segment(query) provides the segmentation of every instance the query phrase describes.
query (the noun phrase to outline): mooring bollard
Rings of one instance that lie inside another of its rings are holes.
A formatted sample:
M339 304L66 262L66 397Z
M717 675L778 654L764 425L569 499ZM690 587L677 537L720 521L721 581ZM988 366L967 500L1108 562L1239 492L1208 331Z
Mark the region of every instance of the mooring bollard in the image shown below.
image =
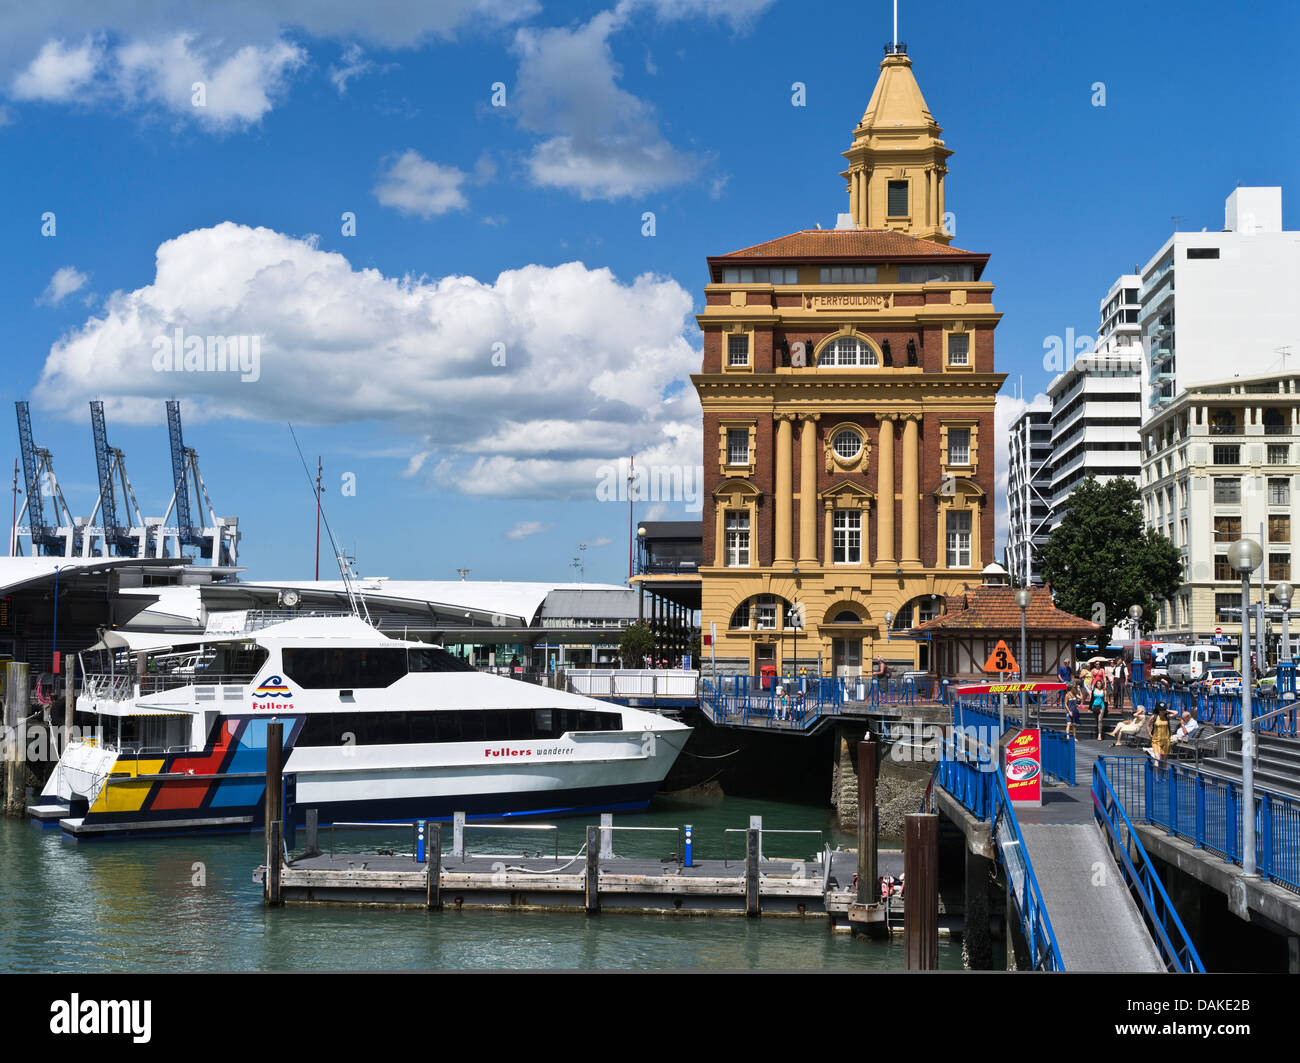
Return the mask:
M313 856L320 855L318 840L319 820L319 814L317 809L308 809L305 814L306 818L306 856Z
M904 861L904 938L907 970L938 970L938 889L937 814L913 813L905 816Z
M613 838L613 813L601 813L601 828L600 859L612 859L614 855L612 846Z
M599 828L588 824L587 831L587 839L585 889L585 902L586 910L590 915L600 911L599 893Z
M422 825L428 838L428 860L426 864L426 908L430 910L441 910L440 890L441 868L441 824L427 821Z
M693 856L693 826L687 823L684 827L683 854L683 866L688 868L693 866L692 860Z

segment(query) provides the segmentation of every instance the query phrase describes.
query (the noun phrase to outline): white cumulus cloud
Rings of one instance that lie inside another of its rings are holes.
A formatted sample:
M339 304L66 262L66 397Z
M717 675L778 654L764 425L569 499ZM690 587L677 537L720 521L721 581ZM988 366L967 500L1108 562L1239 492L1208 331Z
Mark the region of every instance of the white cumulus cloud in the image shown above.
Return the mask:
M373 191L381 204L393 207L405 213L414 213L426 218L466 207L468 202L459 187L467 180L467 174L454 167L441 165L425 159L413 149L409 149L392 161Z
M527 161L535 184L575 191L582 199L617 199L637 195L690 179L699 169L699 160L674 148L661 134L653 107L617 85L621 74L610 49L608 37L622 26L623 14L606 10L577 28L520 29L515 35L514 50L521 57L514 99L521 127L544 136Z
M153 281L133 290L112 292L98 312L51 347L35 395L39 406L79 417L87 398L102 397L112 417L146 423L160 420L163 399L184 390L189 417L234 417L280 424L291 409L294 421L327 424L374 420L391 424L411 440L406 471L465 493L526 497L595 497L611 463L635 453L637 464L697 467L702 447L699 402L685 379L699 367L690 294L673 280L648 274L623 282L607 269L591 269L579 262L507 270L494 279L390 277L318 247L316 241L228 222L179 235L158 247ZM255 373L225 368L216 354L233 349L258 356ZM172 349L191 350L185 357L170 358Z
M72 266L67 266L59 269L55 272L41 297L36 302L50 305L57 305L69 295L83 288L89 279L89 275L82 273Z
M11 92L16 99L61 102L88 98L87 93L103 57L102 48L88 37L80 45L67 45L59 39L47 41L29 65L13 78Z

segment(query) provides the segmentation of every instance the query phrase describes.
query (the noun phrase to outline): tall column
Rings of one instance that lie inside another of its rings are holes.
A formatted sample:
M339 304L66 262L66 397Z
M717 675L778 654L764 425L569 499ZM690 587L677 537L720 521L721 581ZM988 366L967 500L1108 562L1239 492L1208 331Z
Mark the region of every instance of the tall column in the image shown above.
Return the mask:
M937 169L929 171L929 210L930 214L929 225L937 227L940 221L938 212L939 198L939 175Z
M894 516L895 512L894 463L894 415L881 415L879 419L878 494L879 515L877 521L877 563L893 564L895 559L894 550Z
M801 439L800 520L799 566L816 566L818 552L816 539L817 497L816 425L819 418L819 414L805 414L802 419Z
M904 419L902 466L902 506L901 525L902 529L901 564L920 565L919 546L919 414L907 414Z
M795 414L777 414L775 486L775 520L774 565L793 565L792 534L792 520L793 498L792 470L793 422Z

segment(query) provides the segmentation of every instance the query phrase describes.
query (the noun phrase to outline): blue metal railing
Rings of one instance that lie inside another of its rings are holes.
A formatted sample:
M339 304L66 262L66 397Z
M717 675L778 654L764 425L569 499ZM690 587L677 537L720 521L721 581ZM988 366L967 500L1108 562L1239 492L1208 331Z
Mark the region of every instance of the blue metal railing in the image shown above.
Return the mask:
M1040 738L1042 753L1042 766L1044 773L1069 786L1076 786L1076 745L1074 737L1057 731L1040 729ZM992 711L982 706L968 703L983 696L963 696L953 699L953 721L956 726L965 728L971 726L996 733L998 729L998 716L995 706ZM1009 706L1003 717L1008 729L1021 726L1018 706Z
M943 744L943 757L936 769L935 779L973 815L990 822L990 829L1008 878L1008 886L1019 914L1034 970L1064 971L1059 948L1023 838L1001 774L997 769L994 750L987 745L977 746L972 750L946 740Z
M718 676L716 680L705 678L702 682L702 704L714 724L760 727L781 730L801 731L810 728L822 717L838 715L842 704L842 691L838 681L830 678L754 676Z
M1196 846L1237 864L1242 864L1242 821L1244 801L1241 784L1178 765L1160 765L1148 760L1144 768L1144 820L1165 828L1169 833L1191 842ZM1255 788L1256 864L1260 877L1300 893L1300 799Z
M1143 845L1134 830L1124 805L1110 779L1108 769L1110 761L1125 761L1140 763L1147 758L1123 758L1099 757L1093 768L1092 791L1095 817L1107 836L1112 854L1116 859L1133 894L1140 904L1167 969L1183 973L1206 973L1203 964ZM1123 778L1131 777L1131 770L1117 772Z
M1151 713L1158 701L1163 701L1171 713L1191 712L1199 722L1222 727L1231 727L1241 723L1242 696L1238 693L1212 694L1189 688L1168 687L1136 682L1131 685L1131 694L1134 704ZM1257 693L1252 694L1253 715L1262 716L1280 709L1286 709L1266 717L1256 724L1256 731L1286 737L1297 737L1300 714L1300 704L1282 699L1282 693L1287 693L1284 682L1283 692Z

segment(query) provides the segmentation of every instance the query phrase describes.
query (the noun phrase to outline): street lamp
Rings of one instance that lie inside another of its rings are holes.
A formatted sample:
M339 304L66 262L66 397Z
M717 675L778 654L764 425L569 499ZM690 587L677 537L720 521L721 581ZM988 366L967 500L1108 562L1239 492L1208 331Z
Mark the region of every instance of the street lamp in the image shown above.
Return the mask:
M1291 655L1289 643L1289 605L1293 595L1292 585L1286 582L1275 585L1274 594L1282 608L1282 639L1281 660L1290 663Z
M1129 608L1128 613L1131 625L1132 641L1132 652L1130 662L1139 660L1140 656L1138 643L1139 637L1139 628L1140 620L1143 614L1143 608L1139 605L1135 604Z
M1249 645L1245 641L1245 624L1249 606L1249 575L1263 562L1263 548L1254 540L1242 539L1230 545L1227 551L1227 560L1231 568L1241 573L1242 585L1242 614L1243 630L1241 646L1242 684L1242 703L1243 829L1243 852L1242 859L1243 875L1256 878L1255 796L1253 770L1255 750Z
M1020 673L1022 684L1026 681L1028 673L1028 663L1026 645L1026 612L1033 599L1032 591L1026 587L1022 587L1015 592L1014 599L1020 610ZM1028 721L1026 717L1026 692L1022 689L1020 696L1021 717L1022 725L1027 725Z

